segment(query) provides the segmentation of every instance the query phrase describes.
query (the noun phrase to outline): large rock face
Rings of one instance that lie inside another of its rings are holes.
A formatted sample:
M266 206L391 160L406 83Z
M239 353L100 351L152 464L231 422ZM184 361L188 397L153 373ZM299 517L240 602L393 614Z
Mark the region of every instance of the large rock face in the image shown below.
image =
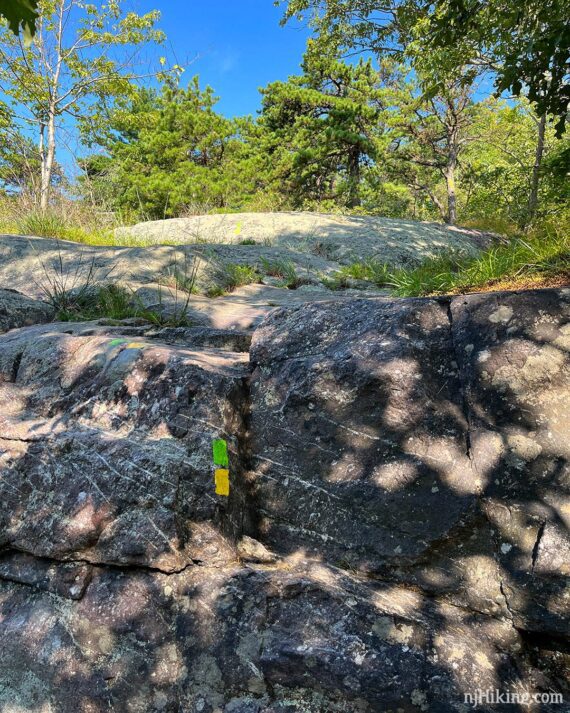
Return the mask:
M274 314L256 333L253 340L252 433L256 501L261 515L260 529L271 546L284 553L302 549L333 562L396 581L412 583L461 604L493 615L510 616L520 628L558 635L567 635L570 559L568 482L570 367L568 362L570 291L543 290L532 293L479 295L443 300L356 301L331 309L325 305Z
M463 411L462 394L446 305L432 301L378 302L371 304L362 300L331 309L307 308L294 313L278 313L255 335L252 358L256 367L253 382L253 450L256 461L257 485L267 538L277 546L294 550L308 546L313 554L326 551L329 559L379 572L397 562L417 561L471 511L481 488L466 452L467 424Z
M193 561L224 562L236 556L225 537L240 529L247 514L240 470L239 439L243 432L245 355L222 351L197 351L124 338L67 334L64 326L14 331L3 338L0 352L1 458L3 469L0 484L0 543L4 546L44 557L119 565L141 565L168 571L180 570ZM215 495L212 483L212 439L221 436L229 442L235 484L227 504Z
M96 324L52 324L16 330L0 337L0 712L184 711L194 713L465 712L472 708L465 694L490 691L563 694L568 702L569 540L569 290L545 290L426 300L357 300L278 310L255 332L248 364L246 336L205 329L157 330ZM220 436L229 443L231 489L229 499L214 493L211 441ZM482 702L481 711L511 711L513 706ZM565 705L541 703L528 710L559 712Z

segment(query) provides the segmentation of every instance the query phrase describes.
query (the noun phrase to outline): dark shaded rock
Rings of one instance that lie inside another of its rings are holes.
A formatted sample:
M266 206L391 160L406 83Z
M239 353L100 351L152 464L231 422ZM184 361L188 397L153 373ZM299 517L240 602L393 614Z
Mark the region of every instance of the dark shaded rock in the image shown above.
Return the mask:
M35 324L49 322L54 318L55 310L50 305L45 302L30 298L12 289L0 288L0 333L16 328L27 326Z
M570 489L570 290L560 289L464 296L451 301L454 338L460 363L470 426L472 460L484 487L482 507L492 526L504 589L515 625L522 629L569 636L570 632Z
M252 357L255 367L252 385L252 446L262 539L280 554L299 550L391 580L412 585L478 612L511 618L516 626L526 631L568 635L570 554L568 485L570 454L569 290L476 295L436 300L357 301L275 312L254 335Z
M0 579L28 585L48 592L52 592L60 596L75 600L81 599L91 579L92 567L86 563L74 562L63 564L57 563L52 560L45 560L20 552L8 552L0 555Z
M255 367L252 384L252 448L257 478L256 491L263 518L262 530L269 543L281 552L304 548L333 560L379 573L398 563L419 561L430 549L471 514L481 487L466 453L467 428L446 305L432 300L402 300L391 302L357 300L341 305L316 305L273 315L254 335L252 357Z
M173 327L150 331L146 334L148 338L156 339L171 344L179 344L194 348L206 348L221 349L236 352L248 352L251 344L252 334L243 331L218 329L207 327Z
M231 543L241 534L247 517L239 442L245 410L244 357L227 352L194 352L126 338L84 337L46 330L28 335L25 330L0 337L0 467L0 545L50 558L151 566L170 571L180 569L195 560L221 563L236 556ZM214 495L211 441L220 435L229 441L232 486L229 499Z

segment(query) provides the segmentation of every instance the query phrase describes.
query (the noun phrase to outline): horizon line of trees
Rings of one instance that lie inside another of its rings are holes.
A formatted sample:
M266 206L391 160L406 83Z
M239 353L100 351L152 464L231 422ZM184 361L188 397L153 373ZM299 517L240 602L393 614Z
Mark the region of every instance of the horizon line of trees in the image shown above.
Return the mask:
M524 227L538 216L566 209L569 196L570 145L561 117L547 111L557 106L554 95L541 103L524 97L507 101L491 96L477 99L481 83L489 77L490 61L473 62L474 35L454 54L445 50L446 37L437 35L439 18L431 18L430 40L422 42L420 28L427 32L426 17L390 25L391 50L383 52L378 43L388 38L388 28L371 22L363 28L348 15L374 8L373 0L326 1L326 13L318 13L312 0L290 0L288 17L313 9L314 36L308 43L299 74L261 88L261 107L257 117L226 118L215 110L216 98L211 87L201 88L197 76L185 83L181 66L167 67L164 59L157 71L142 71L136 60L139 49L164 42L156 11L141 15L123 10L123 0L102 6L86 5L75 0L39 0L34 41L23 41L6 22L0 29L0 89L9 102L0 103L0 185L6 194L26 195L45 212L58 192L73 190L94 206L145 219L172 217L188 212L301 209L374 213L392 217L442 220L451 224L490 216ZM75 186L70 186L56 157L63 127L70 125L89 153L80 160L81 175ZM411 1L396 4L410 14L416 5ZM350 49L363 53L360 58L345 59ZM409 40L404 53L396 48L403 39ZM506 85L505 71L492 75Z

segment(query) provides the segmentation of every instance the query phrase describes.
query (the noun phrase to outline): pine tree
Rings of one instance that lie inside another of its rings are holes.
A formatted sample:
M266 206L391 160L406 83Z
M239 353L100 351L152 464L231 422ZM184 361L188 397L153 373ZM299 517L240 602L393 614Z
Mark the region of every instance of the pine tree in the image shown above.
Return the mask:
M369 61L361 60L356 64L348 64L339 60L332 45L327 53L318 52L310 40L302 63L303 75L288 78L288 82L275 82L262 90L263 100L261 124L268 133L268 148L274 160L275 169L293 198L294 207L331 202L350 208L360 205L361 169L374 159L376 150L375 136L378 131L381 89L379 75Z

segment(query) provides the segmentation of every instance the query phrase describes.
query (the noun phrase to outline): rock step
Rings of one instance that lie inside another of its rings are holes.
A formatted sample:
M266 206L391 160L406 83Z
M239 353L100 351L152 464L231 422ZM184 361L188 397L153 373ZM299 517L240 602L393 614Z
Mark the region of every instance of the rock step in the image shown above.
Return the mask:
M167 327L159 328L152 326L147 322L139 320L125 320L121 322L104 319L94 321L74 324L69 326L68 331L74 334L85 336L93 335L136 336L159 341L164 344L184 346L195 349L216 349L233 352L249 352L252 336L250 332L201 326L189 327Z
M142 337L105 335L80 325L55 324L12 331L0 338L0 466L1 470L0 545L42 557L126 566L145 566L169 572L179 570L198 560L221 564L236 558L234 542L247 523L246 481L241 477L249 369L248 354L163 344ZM232 487L229 499L215 494L212 439L226 439L232 466Z

